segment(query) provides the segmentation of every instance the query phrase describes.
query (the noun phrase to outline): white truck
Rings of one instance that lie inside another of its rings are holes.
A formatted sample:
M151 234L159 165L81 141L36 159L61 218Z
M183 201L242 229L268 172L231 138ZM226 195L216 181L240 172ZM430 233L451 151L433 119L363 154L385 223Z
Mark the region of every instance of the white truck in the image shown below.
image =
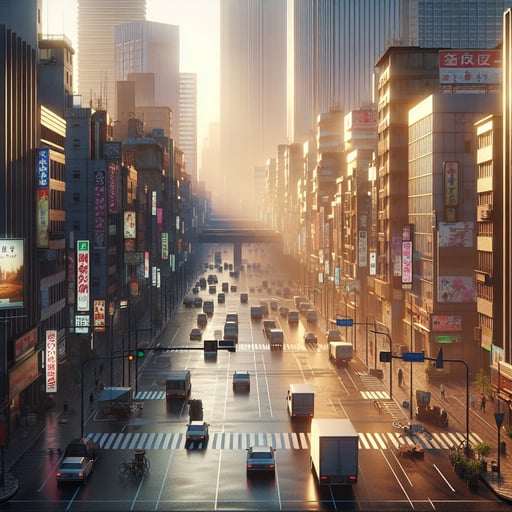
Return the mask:
M310 459L311 467L315 474L319 485L349 485L357 483L358 475L358 446L359 438L357 432L349 419L319 419L313 418L311 425L311 440Z
M329 357L337 366L340 365L347 364L353 357L353 346L350 342L338 341L329 342Z
M315 396L313 390L309 384L290 384L287 396L287 406L288 412L291 417L314 417L314 404Z

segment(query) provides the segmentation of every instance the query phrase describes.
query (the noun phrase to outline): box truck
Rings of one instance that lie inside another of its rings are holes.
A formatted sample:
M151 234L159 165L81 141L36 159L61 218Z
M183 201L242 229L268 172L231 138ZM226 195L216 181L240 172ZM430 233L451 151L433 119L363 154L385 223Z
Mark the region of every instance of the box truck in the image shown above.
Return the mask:
M309 384L290 384L290 385L287 397L287 409L291 417L314 417L314 392Z
M348 485L357 483L358 473L358 434L349 419L319 419L313 418L311 424L311 440L310 459L311 467L320 485Z
M347 364L353 357L353 345L349 342L338 341L334 342L329 342L329 358L337 365Z
M185 398L189 396L191 391L191 374L189 370L172 370L168 376L166 380L166 399L177 398Z

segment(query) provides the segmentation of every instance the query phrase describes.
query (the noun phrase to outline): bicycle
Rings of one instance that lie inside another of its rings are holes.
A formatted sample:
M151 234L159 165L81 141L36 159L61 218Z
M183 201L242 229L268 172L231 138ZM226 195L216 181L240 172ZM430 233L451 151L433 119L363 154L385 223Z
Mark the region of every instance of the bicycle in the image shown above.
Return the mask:
M130 480L135 481L140 480L143 476L150 468L150 463L149 459L145 455L145 450L136 450L134 457L130 462L123 461L119 466L119 476L121 480Z

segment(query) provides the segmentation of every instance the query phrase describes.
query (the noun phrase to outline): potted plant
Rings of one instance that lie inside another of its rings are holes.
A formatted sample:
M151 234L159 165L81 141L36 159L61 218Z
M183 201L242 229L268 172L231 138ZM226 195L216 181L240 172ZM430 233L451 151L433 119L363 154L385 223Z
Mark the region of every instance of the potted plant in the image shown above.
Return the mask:
M483 467L482 466L482 461L478 459L472 459L467 461L465 468L465 477L467 484L470 488L474 488L478 486L478 481L482 472Z
M486 458L489 454L491 449L490 443L486 442L483 441L476 444L474 449L478 459L481 463L482 469L482 471L487 471L487 463Z

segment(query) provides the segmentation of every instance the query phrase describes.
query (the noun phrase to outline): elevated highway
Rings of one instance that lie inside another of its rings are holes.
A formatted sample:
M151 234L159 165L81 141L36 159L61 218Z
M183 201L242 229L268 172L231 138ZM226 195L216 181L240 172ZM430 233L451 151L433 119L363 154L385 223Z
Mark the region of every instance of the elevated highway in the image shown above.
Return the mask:
M199 243L207 244L212 243L217 244L233 244L234 262L235 269L239 269L241 264L242 244L246 243L255 244L275 244L282 245L282 234L275 230L261 227L260 222L242 219L212 219L202 230L198 236Z

